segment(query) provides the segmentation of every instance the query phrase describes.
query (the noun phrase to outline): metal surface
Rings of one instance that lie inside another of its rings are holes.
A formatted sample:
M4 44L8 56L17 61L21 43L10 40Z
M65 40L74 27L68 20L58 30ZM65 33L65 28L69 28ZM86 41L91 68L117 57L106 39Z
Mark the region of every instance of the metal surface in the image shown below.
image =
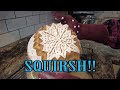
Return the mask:
M24 71L25 66L22 66L21 68L14 73L9 77L6 79L27 79L26 74Z

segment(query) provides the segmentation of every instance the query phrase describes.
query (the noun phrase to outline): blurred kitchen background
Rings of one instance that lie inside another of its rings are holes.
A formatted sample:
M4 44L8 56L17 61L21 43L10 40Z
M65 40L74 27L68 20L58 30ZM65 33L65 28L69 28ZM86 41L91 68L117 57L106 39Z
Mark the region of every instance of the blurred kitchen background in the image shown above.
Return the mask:
M0 11L0 47L2 47L6 45L21 39L33 34L37 30L43 25L48 24L52 22L54 22L52 15L51 16L52 11ZM120 13L120 11L74 11L66 12L68 11L63 11L63 13L72 15L74 17L81 23L97 23L97 21L102 19L105 20L105 18L112 17L119 17ZM101 20L100 24L102 22Z

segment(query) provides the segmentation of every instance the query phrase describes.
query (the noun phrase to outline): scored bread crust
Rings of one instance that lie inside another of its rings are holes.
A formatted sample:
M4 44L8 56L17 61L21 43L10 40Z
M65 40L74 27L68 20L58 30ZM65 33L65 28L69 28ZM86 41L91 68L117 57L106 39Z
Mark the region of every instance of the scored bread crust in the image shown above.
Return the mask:
M33 47L36 51L37 55L43 57L40 59L44 60L47 60L47 52L43 51L43 45L39 43L43 42L42 41L42 39L40 39L41 35L39 32L39 31L46 30L46 25L43 26L35 33L34 38L34 43ZM74 33L76 32L74 32L69 28L71 30L71 34L76 36L74 39L76 42L75 44L78 48L80 52L80 53L75 52L71 51L70 54L68 51L66 54L66 58L65 58L61 56L60 57L59 59L54 58L56 57L52 58L52 60L67 60L65 61L74 60L80 60L80 54L82 50L81 48L80 41L79 41L76 34Z

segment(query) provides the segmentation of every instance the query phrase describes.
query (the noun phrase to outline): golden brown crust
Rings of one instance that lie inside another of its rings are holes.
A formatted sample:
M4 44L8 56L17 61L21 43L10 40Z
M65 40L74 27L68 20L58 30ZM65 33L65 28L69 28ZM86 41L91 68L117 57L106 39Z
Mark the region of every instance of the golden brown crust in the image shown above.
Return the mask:
M35 50L36 48L36 52L38 56L42 56L42 60L47 60L47 53L41 50L43 50L43 47L40 43L43 41L40 39L40 35L41 36L39 32L37 32L36 34L35 32L34 41L34 46L33 46ZM67 60L67 61L72 60L80 60L80 56L79 53L76 53L72 51L73 52L69 53L67 51L66 58L64 58L61 56L58 60ZM78 40L76 35L75 32L74 32L70 29L68 29L72 31L71 33L73 33L71 34L76 36L76 38L74 40L77 42L75 43L81 52L81 48L79 40ZM39 29L40 30L46 30L46 26L44 26ZM55 57L51 60L57 60L56 58Z
M42 54L41 57L42 55L42 60L47 60L47 53L43 51L42 50Z
M46 30L46 26L44 26L46 25L42 26L40 30Z
M36 49L36 52L38 56L42 56L42 52L38 49Z
M37 31L34 36L35 39L40 37L40 35L38 31Z
M34 49L38 50L42 50L42 49L41 45L35 42L34 45Z
M66 58L67 61L72 60L80 60L80 55L77 53L72 51L71 53L67 53Z

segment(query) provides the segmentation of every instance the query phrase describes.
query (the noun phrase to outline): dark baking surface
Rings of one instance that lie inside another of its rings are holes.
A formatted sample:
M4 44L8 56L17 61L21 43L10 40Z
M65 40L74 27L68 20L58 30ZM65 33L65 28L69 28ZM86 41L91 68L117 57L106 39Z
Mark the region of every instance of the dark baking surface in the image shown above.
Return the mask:
M24 65L24 60L28 59L27 56L27 45L29 40L31 36L30 36L28 37L27 37L18 41L8 45L4 47L0 48L0 79L5 79L9 77L18 70Z
M30 36L28 37L27 37L18 41L1 48L0 49L0 79L9 79L7 78L14 79L26 79L26 75L24 71L24 60L27 60L28 59L27 54L27 45L29 40L31 36ZM108 79L106 78L110 79L114 79L115 77L114 73L113 66L112 62L104 60L102 60L99 58L97 57L99 56L94 54L94 55L95 60L96 58L97 60L97 70L98 70L97 72L93 74L94 73L90 73L91 76L96 79ZM93 57L90 57L93 55L94 50L93 50L90 48L83 47L83 53L82 58L93 58ZM102 65L106 67L103 70L101 67ZM82 44L81 45L82 47ZM86 56L87 54L87 57Z

